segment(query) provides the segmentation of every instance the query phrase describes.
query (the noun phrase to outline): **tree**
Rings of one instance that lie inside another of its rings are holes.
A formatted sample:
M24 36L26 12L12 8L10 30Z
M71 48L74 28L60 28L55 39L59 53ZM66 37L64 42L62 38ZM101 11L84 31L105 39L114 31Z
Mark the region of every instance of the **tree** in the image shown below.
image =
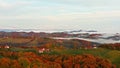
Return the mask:
M11 62L9 58L4 58L0 59L0 68L9 68L10 66L10 64Z
M30 68L30 62L27 58L23 57L19 58L18 61L19 63L22 68Z

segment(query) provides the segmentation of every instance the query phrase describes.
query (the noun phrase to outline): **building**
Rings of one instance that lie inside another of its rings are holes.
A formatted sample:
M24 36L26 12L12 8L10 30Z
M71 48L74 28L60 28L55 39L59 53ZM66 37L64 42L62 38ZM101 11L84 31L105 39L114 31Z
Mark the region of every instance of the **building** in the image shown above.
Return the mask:
M11 48L7 45L3 45L5 46L1 45L0 48L10 49L8 48Z
M39 53L49 52L50 50L46 48L40 48L39 51Z

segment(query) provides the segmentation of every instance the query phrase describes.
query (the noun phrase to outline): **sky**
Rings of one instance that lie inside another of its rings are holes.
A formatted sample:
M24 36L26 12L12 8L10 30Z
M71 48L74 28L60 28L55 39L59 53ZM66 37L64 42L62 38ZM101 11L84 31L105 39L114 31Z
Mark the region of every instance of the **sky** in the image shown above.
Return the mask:
M115 32L120 33L120 0L0 0L0 29L44 29L48 30L63 29L68 29L77 30L81 29L88 30L95 30L109 32Z

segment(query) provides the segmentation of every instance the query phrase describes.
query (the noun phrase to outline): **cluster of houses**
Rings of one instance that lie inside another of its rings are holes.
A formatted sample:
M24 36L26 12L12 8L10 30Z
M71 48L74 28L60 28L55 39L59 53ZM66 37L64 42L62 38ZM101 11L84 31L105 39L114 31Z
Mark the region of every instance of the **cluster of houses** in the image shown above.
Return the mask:
M42 47L38 49L38 52L41 53L50 52L51 50L47 48L43 47ZM94 44L93 46L85 46L84 49L97 49L97 45ZM0 50L2 48L9 49L11 47L7 45L2 46L4 45L0 45Z
M38 52L39 50L39 53L50 52L50 49L46 48L39 48Z
M50 52L50 49L46 48L42 47L44 48L39 48L38 51L39 53ZM0 45L0 50L1 48L8 49L11 47L7 45Z
M83 48L85 49L97 49L98 48L97 45L92 45L94 46L87 46Z

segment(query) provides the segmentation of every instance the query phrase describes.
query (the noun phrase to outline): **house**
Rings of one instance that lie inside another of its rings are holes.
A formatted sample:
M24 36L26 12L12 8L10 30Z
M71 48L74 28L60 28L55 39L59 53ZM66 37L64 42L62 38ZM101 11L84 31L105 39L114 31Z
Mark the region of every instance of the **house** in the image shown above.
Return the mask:
M39 50L39 53L43 53L44 51L43 50Z
M3 45L5 46L0 46L0 48L3 48L7 49L11 48L7 45Z
M97 45L93 45L93 49L96 49L97 47Z
M41 48L40 50L39 48L39 53L43 53L45 50L45 48Z
M95 44L91 45L92 46L88 45L90 46L86 46L82 47L86 50L89 49L97 49L97 45Z
M40 48L39 51L39 53L49 52L50 50L46 48Z
M3 47L6 48L8 48L6 49L10 48L7 44L6 46Z

